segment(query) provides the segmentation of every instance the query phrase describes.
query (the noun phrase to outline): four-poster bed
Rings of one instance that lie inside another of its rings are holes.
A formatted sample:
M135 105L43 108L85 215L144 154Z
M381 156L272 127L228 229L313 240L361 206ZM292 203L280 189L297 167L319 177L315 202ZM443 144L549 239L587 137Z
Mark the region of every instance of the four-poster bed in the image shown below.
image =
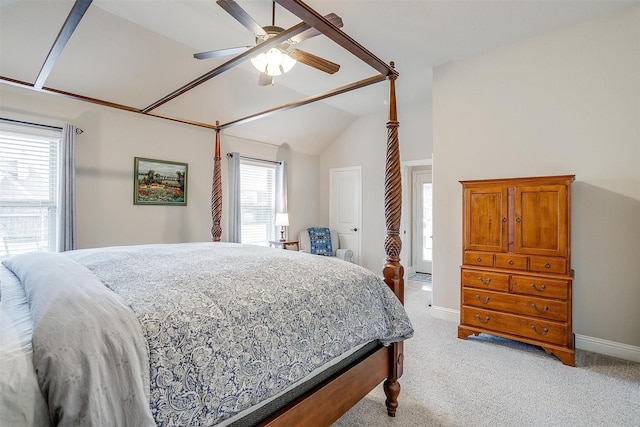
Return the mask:
M213 223L211 231L213 240L223 247L221 218L223 201L220 162L220 132L224 129L360 88L385 80L389 81L389 114L387 124L387 138L385 172L385 216L387 232L385 243L386 262L382 273L384 282L397 298L400 303L404 303L404 271L400 261L401 241L399 232L401 212L401 196L400 163L395 84L398 75L392 63L386 64L337 28L333 24L299 0L275 0L304 22L261 44L263 49L267 44L275 45L288 37L313 27L329 38L378 71L378 75L323 93L223 124L207 125L155 114L154 109L198 85L249 58L255 49L251 49L148 106L138 110L48 88L40 90L139 113L210 128L215 131L215 145L211 204ZM330 425L380 383L384 383L388 416L395 417L400 389L399 379L403 373L403 340L412 334L405 331L405 335L390 337L385 346L374 340L374 344L364 346L343 361L327 374L319 375L312 385L306 385L294 395L284 397L268 409L245 422L266 426L307 425ZM83 260L85 252L70 257ZM10 83L25 86L23 82L11 81ZM13 272L18 276L20 268ZM6 82L10 79L1 78Z
M265 426L308 425L330 425L381 382L383 382L388 416L396 416L400 386L398 379L403 375L403 341L398 341L386 347L381 346L373 350L309 391L303 396L297 399L260 424ZM399 231L401 215L401 181L397 110L396 106L395 83L397 76L394 71L389 77L389 108L385 171L385 216L387 231L385 242L386 263L383 269L384 282L389 286L402 304L404 304L404 270L399 258L402 247ZM214 166L212 193L212 215L213 219L212 238L214 242L220 242L222 233L221 223L222 201L222 190L220 156L220 129L219 125L215 135ZM395 71L393 62L389 68Z

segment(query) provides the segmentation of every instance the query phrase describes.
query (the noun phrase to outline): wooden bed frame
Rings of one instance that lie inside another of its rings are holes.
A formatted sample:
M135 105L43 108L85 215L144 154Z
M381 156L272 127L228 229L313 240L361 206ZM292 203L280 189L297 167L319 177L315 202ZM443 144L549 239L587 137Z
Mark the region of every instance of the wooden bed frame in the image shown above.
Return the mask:
M301 23L284 31L188 83L144 108L138 108L106 101L49 87L42 86L60 55L68 39L74 31L90 4L91 0L77 0L59 34L35 83L20 81L0 75L0 82L131 112L216 130L212 195L213 241L219 241L222 233L221 223L222 201L220 158L220 131L224 129L364 87L389 79L389 107L385 175L385 212L387 235L385 241L386 263L383 269L384 281L404 304L404 270L400 262L401 241L399 233L401 213L401 181L395 83L398 74L393 63L386 64L326 19L300 0L274 0L279 4L301 19ZM245 61L266 48L276 45L312 27L313 27L377 71L376 75L344 86L223 124L218 122L211 124L169 116L154 112L158 107L186 92ZM398 381L403 372L403 343L399 342L387 347L381 347L356 363L325 381L263 422L263 426L306 425L330 425L366 395L383 380L388 416L395 416L400 388Z
M212 195L213 241L220 241L222 232L221 223L222 204L220 134L222 129L311 102L371 84L385 79L389 79L389 112L387 124L387 138L385 176L385 215L387 234L385 241L386 264L383 269L384 280L404 305L404 270L399 257L402 246L399 232L401 216L401 177L395 83L398 75L392 61L388 66L299 0L275 0L280 4L299 17L306 23L316 28L367 63L380 70L382 74L297 103L290 104L223 125L216 121L216 130ZM264 426L281 426L302 425L327 426L333 423L383 381L388 415L395 418L400 390L399 378L403 375L403 343L399 342L386 347L382 347L315 387L308 393L289 404L259 425Z

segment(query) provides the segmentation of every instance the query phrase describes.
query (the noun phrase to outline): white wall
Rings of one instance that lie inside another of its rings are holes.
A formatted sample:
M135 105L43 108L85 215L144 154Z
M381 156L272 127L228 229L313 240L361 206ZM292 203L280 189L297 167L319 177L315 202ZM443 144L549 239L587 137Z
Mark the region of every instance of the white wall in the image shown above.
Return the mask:
M374 114L357 119L320 157L320 205L327 207L322 210L320 220L322 225L329 225L329 168L355 166L362 166L362 215L363 221L361 225L362 241L361 265L375 272L381 271L385 257L384 244L386 229L384 214L384 185L387 132L386 126L388 114ZM398 113L401 161L431 158L432 149L431 114L431 106L427 104L404 105L398 104ZM405 260L401 260L402 265L406 265Z
M459 309L459 267L461 263L461 187L458 180L564 174L576 174L576 180L572 188L572 266L575 270L573 309L574 332L584 340L577 344L586 347L589 341L603 340L619 344L633 352L640 346L640 263L637 258L640 253L640 7L636 6L618 13L543 36L478 57L438 67L434 73L433 105L434 153L434 308L443 312Z
M215 134L212 130L146 116L1 84L0 89L0 115L8 118L58 126L70 122L85 131L76 140L76 156L78 239L78 248L151 243L169 243L211 240L211 188ZM286 146L279 147L225 136L223 131L221 139L223 195L223 241L226 237L226 152L238 151L243 155L271 160L286 160L289 166L289 209L291 213L291 232L305 224L318 222L317 194L318 157L293 152ZM133 178L134 156L188 163L188 198L186 207L133 205Z

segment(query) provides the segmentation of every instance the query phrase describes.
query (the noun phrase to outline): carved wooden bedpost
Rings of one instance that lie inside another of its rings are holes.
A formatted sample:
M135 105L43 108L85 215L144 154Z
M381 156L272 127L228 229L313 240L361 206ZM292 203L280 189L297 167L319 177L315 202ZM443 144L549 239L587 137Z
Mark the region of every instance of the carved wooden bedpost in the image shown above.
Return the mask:
M211 204L213 224L211 230L213 242L219 242L221 239L222 230L221 225L222 201L220 154L220 131L219 127L216 127L215 132L215 146L212 193L211 200ZM216 121L216 126L219 126L219 121Z
M387 141L385 180L385 213L387 233L385 241L386 263L383 269L384 280L404 305L404 270L400 262L400 254L402 247L400 236L401 206L402 202L401 198L402 192L398 130L399 124L397 117L395 87L396 74L390 74L389 79L389 119L387 123L388 134ZM397 399L400 392L400 385L397 380L403 375L403 343L399 342L392 345L391 369L389 377L385 380L384 385L388 415L394 417L398 404ZM394 68L394 63L390 62L391 67Z

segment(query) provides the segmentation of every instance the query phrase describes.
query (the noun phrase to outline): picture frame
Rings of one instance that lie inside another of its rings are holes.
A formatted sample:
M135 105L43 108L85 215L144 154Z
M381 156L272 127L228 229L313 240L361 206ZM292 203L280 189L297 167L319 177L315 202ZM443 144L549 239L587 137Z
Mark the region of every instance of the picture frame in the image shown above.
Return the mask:
M139 157L134 157L134 188L133 201L134 205L154 205L187 206L187 200L188 163L152 159Z

